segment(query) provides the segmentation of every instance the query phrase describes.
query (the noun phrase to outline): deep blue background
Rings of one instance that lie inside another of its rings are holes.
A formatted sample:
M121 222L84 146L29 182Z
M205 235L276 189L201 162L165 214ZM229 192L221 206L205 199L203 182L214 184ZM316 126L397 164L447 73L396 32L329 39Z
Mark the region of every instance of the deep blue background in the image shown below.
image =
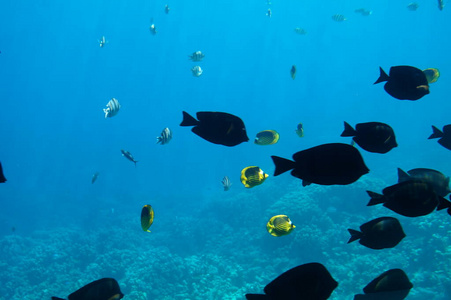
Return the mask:
M344 120L353 125L361 122L376 121L389 123L395 131L399 146L385 155L361 152L370 170L369 177L395 182L397 166L407 170L417 167L434 168L451 175L450 152L432 140L427 140L433 124L440 128L450 123L449 76L451 70L449 33L451 16L448 7L439 12L436 1L419 1L418 11L408 11L408 1L274 1L270 6L264 1L117 1L4 1L0 7L0 158L8 181L0 186L0 234L7 235L14 226L18 234L27 235L35 229L64 228L69 223L89 230L104 215L138 214L143 204L151 203L155 207L181 215L206 201L223 197L220 181L225 174L233 180L231 194L245 191L239 180L241 168L256 164L271 176L267 179L281 190L293 179L287 173L274 179L271 155L286 157L306 148L329 142L350 142L349 138L340 138ZM244 121L251 141L231 148L210 144L180 125L183 109L194 116L197 111L223 111L240 116ZM432 67L440 69L441 78L430 86L430 94L415 102L395 100L384 91L383 84L372 85L379 75L379 65L387 72L395 65L410 65L423 69ZM275 146L260 147L251 143L256 133L267 129L277 130L282 138ZM105 120L102 110L113 96L123 105L117 116ZM173 130L173 141L163 146L156 144L156 138L165 126ZM189 61L187 56L198 49L206 54L200 64ZM137 167L121 156L120 149L129 150L138 161ZM204 74L198 78L192 76L190 70L196 63L203 68ZM299 121L304 124L305 138L298 138L294 131ZM353 12L360 6L373 11L372 15L365 17ZM344 14L348 20L337 23L330 18L335 14ZM96 41L104 35L109 42L101 49ZM294 63L297 67L296 79L292 81L289 71ZM153 19L158 32L153 36L148 29ZM303 27L308 33L300 36L294 32L295 27ZM91 185L91 176L100 171L98 181ZM171 8L169 15L163 12L166 2ZM264 16L269 7L273 17Z

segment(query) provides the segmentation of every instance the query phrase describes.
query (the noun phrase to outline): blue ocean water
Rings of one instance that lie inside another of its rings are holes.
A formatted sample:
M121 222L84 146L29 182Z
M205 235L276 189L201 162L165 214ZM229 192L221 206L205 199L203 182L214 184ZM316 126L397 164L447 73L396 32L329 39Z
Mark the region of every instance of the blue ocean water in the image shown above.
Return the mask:
M340 284L329 299L350 299L378 274L392 268L403 268L414 285L407 299L450 299L451 246L449 216L443 211L419 218L404 218L383 207L367 207L367 189L378 192L397 181L396 169L432 168L451 175L450 152L429 137L432 124L440 128L450 123L448 93L451 68L449 49L450 8L438 9L436 0L420 1L417 11L407 10L408 1L264 1L54 1L3 1L0 11L0 159L8 182L0 185L0 299L48 299L52 296L64 297L89 282L104 277L116 277L127 299L244 299L244 293L261 293L265 285L279 274L300 264L316 261L325 265ZM371 172L349 186L301 186L301 181L285 173L275 178L271 154L288 158L295 152L329 142L351 142L341 136L344 121L353 124L371 121L385 122L394 128L399 146L384 155L359 150ZM223 111L242 117L251 141L231 148L209 143L180 125L183 110L193 115L198 111ZM417 101L397 101L384 91L383 84L373 85L379 75L379 65L387 71L395 65L411 65L421 69L438 68L442 77L430 86L431 93ZM374 217L395 215L402 223L407 236L396 248L375 251L354 243L348 245L348 228L356 228ZM266 233L265 223L275 214L288 214L297 228L289 235L277 238ZM261 185L248 190L239 182L240 170L255 164L271 176ZM276 145L259 147L251 142L257 131L275 129L282 136ZM142 205L151 204L156 212L151 234L141 231L139 217ZM113 96L122 104L117 117L105 119L102 110ZM154 143L165 126L173 130L173 139L167 146ZM206 56L200 63L191 62L187 56L200 49ZM231 190L224 193L220 180L227 175L233 182ZM121 156L121 149L129 150L138 161L137 166ZM190 70L196 63L205 71L201 77L193 77ZM301 121L306 135L301 139L293 132ZM360 7L373 11L368 17L353 12ZM336 23L330 16L342 13L348 20ZM290 76L291 65L298 67L295 81ZM295 27L305 28L307 35L295 34ZM153 21L158 32L153 36L148 29ZM104 35L108 43L99 48L98 41ZM91 185L91 176L99 171L98 181ZM171 9L167 15L163 9L167 3Z

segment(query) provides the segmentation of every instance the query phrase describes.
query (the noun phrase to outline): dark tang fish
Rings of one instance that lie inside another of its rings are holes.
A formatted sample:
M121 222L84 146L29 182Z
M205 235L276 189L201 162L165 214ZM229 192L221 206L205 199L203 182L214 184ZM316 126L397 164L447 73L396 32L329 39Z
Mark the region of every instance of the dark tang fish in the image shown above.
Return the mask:
M355 130L346 122L344 122L345 128L341 136L344 137L352 136L354 141L361 147L365 150L375 153L386 153L395 147L397 147L397 143L393 129L389 125L382 123L378 122L374 122L360 123L356 125Z
M117 300L121 299L125 296L121 291L118 283L115 279L111 278L103 278L92 282L86 285L69 295L68 298L70 300ZM64 299L56 297L52 297L52 300L64 300Z
M246 294L246 299L251 300L265 299L272 300L296 300L300 299L305 300L324 300L328 299L333 291L338 285L327 269L321 263L308 263L291 269L282 274L265 286L264 291L265 295L259 294Z
M441 138L438 141L439 144L448 149L451 150L451 124L450 124L443 127L443 131L441 131L437 128L434 126L432 126L433 132L428 138L429 139Z
M361 232L351 229L347 229L351 235L351 237L348 242L348 244L358 239L360 244L367 247L372 249L376 249L393 248L406 236L403 230L401 225L397 219L392 217L380 217L366 223L360 226Z
M219 144L231 147L231 146L235 146L243 142L247 142L249 139L247 135L244 123L240 118L231 114L220 112L196 112L197 120L183 110L183 120L180 126L194 126L192 132L204 139L215 144Z
M354 300L401 300L405 298L408 294L413 285L403 270L399 269L390 269L377 277L370 282L363 290L365 294L361 294L355 295Z
M0 163L0 183L3 183L7 181L7 180L4 175L3 172L3 170L1 162Z
M449 187L450 179L440 172L432 169L422 168L418 168L410 170L406 173L402 169L398 168L398 182L408 181L412 179L418 179L426 182L430 184L438 195L443 197L450 193L451 191Z
M275 165L275 169L274 176L277 176L287 171L291 170L292 176L299 178L303 181L303 186L313 183L324 185L345 185L353 183L363 175L370 171L366 166L361 155L357 149L350 145L338 143L332 143L330 144L325 144L295 153L293 156L294 161L275 156L271 156Z
M408 217L416 217L426 215L432 212L437 208L438 210L451 207L451 203L442 197L438 196L431 185L421 180L413 179L408 181L402 182L385 188L382 195L370 191L366 191L371 198L367 206L370 206L383 203L384 206L401 215Z
M139 162L135 160L131 153L125 150L121 150L122 155L128 159L129 160L133 162L134 162L134 163L136 167L136 163Z
M384 87L385 91L393 97L402 100L417 100L428 94L429 94L429 85L425 74L421 70L411 66L395 66L391 68L388 76L380 66L380 76L374 84L387 81Z

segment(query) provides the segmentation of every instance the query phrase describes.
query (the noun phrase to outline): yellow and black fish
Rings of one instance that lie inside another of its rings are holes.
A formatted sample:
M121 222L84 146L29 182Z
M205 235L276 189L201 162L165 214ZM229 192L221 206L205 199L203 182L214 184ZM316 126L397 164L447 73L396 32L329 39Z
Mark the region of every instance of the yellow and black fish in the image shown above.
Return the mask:
M440 76L440 73L438 69L434 68L430 68L423 70L423 72L426 76L426 78L429 84L432 83L436 82Z
M154 213L153 209L151 205L144 205L141 212L141 226L144 231L149 232L151 231L149 230L148 230L152 224L154 219Z
M288 216L284 215L276 215L271 218L268 222L266 226L267 227L267 231L272 235L277 237L289 234L296 227L292 223Z
M300 137L303 137L304 135L303 125L304 124L300 123L297 125L297 129L295 130L296 134Z
M241 171L241 175L240 179L243 185L247 188L251 188L258 185L262 184L266 179L269 175L265 173L259 167L255 166L250 166L245 168Z
M291 78L294 80L296 75L296 66L294 65L292 65L292 67L290 71Z
M280 137L278 133L274 130L265 130L258 133L257 133L254 143L258 145L271 145L277 143Z

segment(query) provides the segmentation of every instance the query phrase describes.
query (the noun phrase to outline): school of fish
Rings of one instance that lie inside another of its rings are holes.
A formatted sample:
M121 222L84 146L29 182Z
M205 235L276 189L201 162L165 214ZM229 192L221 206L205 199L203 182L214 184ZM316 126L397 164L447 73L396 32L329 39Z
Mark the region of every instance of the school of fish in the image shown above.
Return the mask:
M306 149L300 149L288 159L274 155L270 156L275 166L274 177L290 171L292 176L301 180L304 187L312 184L325 185L350 185L370 171L355 143L362 149L377 155L387 153L398 146L393 128L389 125L381 122L371 121L356 124L354 127L344 121L344 130L341 137L352 137L352 143L325 143ZM420 217L446 209L451 216L451 202L445 198L451 191L449 187L450 178L436 170L419 167L406 172L398 168L398 182L384 188L380 193L373 191L366 191L370 198L367 206L381 205L404 217ZM262 294L245 294L246 299L277 299L284 300L299 299L324 300L329 298L339 284L322 264L314 262L297 266L283 273L265 286ZM194 117L183 110L180 127L191 127L192 132L203 140L220 146L233 147L249 141L244 121L232 113L213 111L197 111ZM388 74L379 66L379 76L374 84L384 83L384 89L388 95L399 100L417 101L431 93L430 84L437 82L440 76L439 69L433 68L422 70L413 66L401 65L390 67ZM359 230L348 229L350 236L348 243L358 241L361 245L370 249L377 250L396 247L406 236L400 221L394 217L380 216L359 226ZM355 300L374 299L403 300L413 286L405 272L400 269L389 269L376 277L363 289L363 294L355 295ZM71 300L118 300L124 297L116 280L112 278L103 278L87 284L67 297ZM283 238L291 233L296 227L287 215L280 214L271 217L265 226L270 235ZM272 178L258 166L248 166L241 169L240 180L246 189L257 187ZM451 123L440 129L432 124L432 133L428 139L438 139L438 143L451 151ZM257 132L253 144L269 146L278 143L281 137L275 129L268 129ZM144 204L141 209L140 221L142 230L147 233L154 221L154 210L150 204ZM117 99L111 98L103 110L105 119L117 116L121 106ZM157 144L166 145L172 140L172 131L166 126L157 138ZM201 51L196 51L187 57L193 62L201 62L205 56ZM232 183L227 175L221 181L224 191L230 191ZM136 166L137 161L129 151L121 149L122 155ZM343 22L348 19L342 14L334 14L331 19L336 22ZM298 123L294 132L300 137L304 136L303 123ZM192 68L193 76L199 77L203 72L200 66L196 66ZM297 67L293 64L289 73L293 81L296 77ZM0 183L6 183L3 167L0 161ZM365 16L371 15L371 11L361 8L354 11ZM154 36L157 32L153 19L149 30ZM413 11L418 9L418 3L410 3L407 8ZM91 183L98 181L99 171L92 174ZM295 32L302 35L307 34L302 28L296 28ZM104 47L107 42L103 35L99 46ZM443 1L439 0L438 5L441 11L444 6ZM165 5L165 14L170 12L169 6ZM266 16L271 17L272 12L269 8ZM63 299L52 296L53 300Z

